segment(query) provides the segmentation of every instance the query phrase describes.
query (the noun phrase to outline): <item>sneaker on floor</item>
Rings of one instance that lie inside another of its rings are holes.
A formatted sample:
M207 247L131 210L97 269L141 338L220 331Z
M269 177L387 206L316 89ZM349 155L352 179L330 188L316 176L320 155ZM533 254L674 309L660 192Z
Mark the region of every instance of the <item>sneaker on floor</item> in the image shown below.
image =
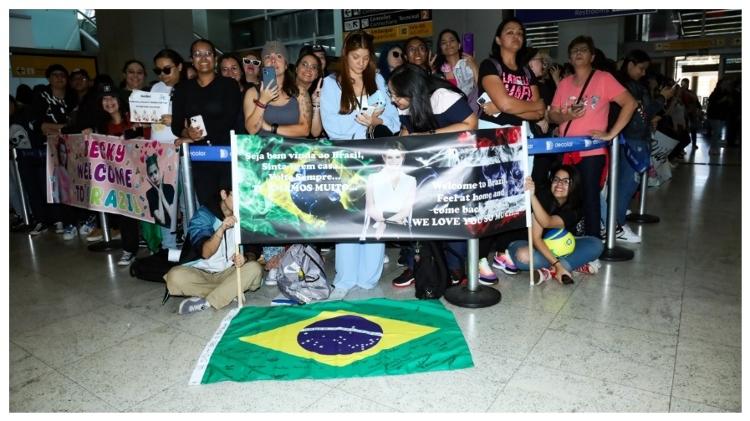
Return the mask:
M478 263L479 269L479 277L478 282L483 285L495 285L498 281L497 276L492 270L486 258L481 258Z
M629 243L641 243L641 237L632 231L632 229L627 225L623 225L616 230L616 239L622 241Z
M415 280L413 272L410 268L406 268L403 273L396 278L392 280L392 286L401 288L403 287L407 287L413 284Z
M86 237L93 232L96 228L96 218L94 217L90 217L79 227L78 232L80 236L85 238Z
M269 270L266 273L264 281L264 285L269 286L277 286L276 273L278 269L278 268L273 268Z
M336 288L333 284L334 289L333 290L330 294L327 300L329 301L342 300L347 294L349 290L344 288Z
M47 231L49 227L45 224L40 222L36 224L35 224L34 228L29 232L29 234L34 236L39 235Z
M77 236L78 232L75 226L74 225L70 225L64 228L63 237L64 240L71 240L75 238Z
M591 275L598 273L600 266L598 259L591 262L589 262L574 270L576 272L588 274L593 274Z
M53 225L55 229L55 233L60 234L64 233L65 228L62 222L55 222Z
M450 279L451 285L459 285L468 282L466 274L462 270L456 269L452 269L454 270L450 270Z
M103 233L102 229L98 228L95 228L85 237L87 242L94 242L101 241L103 238Z
M496 252L495 257L494 255L492 266L497 269L501 270L505 273L511 275L517 274L519 271L508 254L507 250L499 255Z
M191 297L182 301L179 306L178 310L178 314L184 315L208 309L211 306L205 298L197 297Z
M384 256L383 264L386 264L390 262L390 260L387 254L385 255Z
M123 252L123 253L117 264L120 266L127 266L131 264L134 260L135 258L135 254L130 252L124 251Z
M534 285L540 285L555 277L555 273L553 270L546 268L543 268L536 270L536 273L534 277Z

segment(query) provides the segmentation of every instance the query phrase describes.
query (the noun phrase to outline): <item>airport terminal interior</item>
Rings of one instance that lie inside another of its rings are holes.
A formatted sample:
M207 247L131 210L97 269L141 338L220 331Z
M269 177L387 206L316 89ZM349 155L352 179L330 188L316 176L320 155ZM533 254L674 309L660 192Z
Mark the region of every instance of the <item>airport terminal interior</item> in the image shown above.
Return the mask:
M486 308L464 308L439 299L454 316L469 347L473 368L400 375L327 379L275 380L189 385L189 379L204 348L235 304L185 315L177 314L182 296L162 302L166 285L132 278L127 267L117 265L122 251L92 252L81 235L66 241L53 228L39 235L8 230L9 412L320 412L539 412L742 413L742 290L741 285L742 143L720 143L717 154L709 153L709 137L701 126L695 146L686 146L684 159L673 161L670 178L646 190L646 212L660 218L659 223L627 223L642 239L640 244L616 242L634 253L634 258L621 262L602 261L597 274L575 273L572 286L551 281L532 287L525 272L511 275L495 269L502 300ZM702 14L703 27L697 31L688 23L700 19L683 10L674 19L684 19L678 39L657 42L655 29L650 40L631 39L629 46L647 46L659 70L678 80L688 78L704 102L722 74L740 72L741 46L699 44L704 41L742 35L738 32L711 32L712 17L736 13ZM414 300L415 287L395 288L390 281L403 272L397 247L388 247L386 264L377 287L369 290L354 288L343 299L349 301L382 297L398 300ZM135 40L121 52L98 55L98 66L118 78L125 54L140 57L151 69L151 59L157 48L135 36L134 25L122 35ZM250 51L263 43L242 38L257 23L258 13L226 13L232 27L223 36L230 50ZM564 49L576 30L576 22L562 22L553 29L539 22L530 33L543 48ZM330 18L322 12L315 17L333 21L321 40L331 55L341 51L342 23L351 22L337 10ZM245 293L246 306L268 306L280 294L277 286L263 285L258 291ZM428 39L450 24L449 10L433 12ZM601 26L592 25L606 47L622 55L626 49ZM206 32L218 34L216 21L197 10L191 21ZM11 22L26 22L30 41L37 13L11 10ZM494 31L501 17L481 21L474 29L466 20L457 31ZM635 16L602 18L627 33ZM322 252L329 280L334 278L335 250ZM89 34L75 48L87 57L96 57ZM11 49L18 55L30 54L34 45L14 44L11 34ZM264 19L292 24L303 18L279 20L285 13L266 13ZM38 80L14 73L11 84L11 95L19 83ZM291 52L303 44L314 40L300 36L288 42ZM193 38L189 33L176 41L185 54ZM697 41L697 54L678 49ZM91 26L93 11L78 11L90 19L77 18ZM113 36L101 31L99 41L112 43ZM119 14L103 11L102 16L112 22ZM150 254L142 245L137 256ZM641 29L649 20L637 17ZM638 211L637 196L629 208ZM544 47L546 35L555 39Z

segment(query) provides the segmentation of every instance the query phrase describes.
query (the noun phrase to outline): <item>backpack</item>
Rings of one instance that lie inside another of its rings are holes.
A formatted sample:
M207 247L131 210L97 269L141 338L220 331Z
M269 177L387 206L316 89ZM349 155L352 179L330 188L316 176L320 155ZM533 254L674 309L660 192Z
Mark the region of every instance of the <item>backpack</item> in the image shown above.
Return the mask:
M129 267L130 275L142 280L156 282L165 282L163 277L170 269L179 264L176 262L170 262L168 259L168 250L162 249L152 255L135 259L135 260Z
M441 297L450 283L449 273L445 259L442 244L437 241L425 241L416 244L415 253L415 266L414 270L415 284L415 297L419 299L437 299Z
M268 272L277 282L279 289L284 296L301 303L307 303L327 299L331 292L332 288L329 284L323 266L323 261L319 254L310 245L294 244L288 248L282 256L278 270Z

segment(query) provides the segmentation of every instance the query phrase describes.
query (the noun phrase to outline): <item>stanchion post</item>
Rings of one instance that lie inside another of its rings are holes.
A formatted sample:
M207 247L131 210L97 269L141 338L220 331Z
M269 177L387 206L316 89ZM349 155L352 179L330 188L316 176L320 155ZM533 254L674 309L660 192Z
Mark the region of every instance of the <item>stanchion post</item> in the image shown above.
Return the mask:
M94 252L105 252L120 249L122 248L122 244L121 240L113 240L110 234L110 227L109 227L107 214L104 211L99 213L100 218L100 222L101 228L103 235L103 241L88 246L88 250Z
M476 308L488 307L500 302L502 296L499 290L486 286L480 285L478 281L479 277L478 269L479 251L479 239L469 239L467 242L467 258L468 266L467 271L468 281L468 285L459 285L453 286L447 289L444 295L447 301L459 307Z
M31 223L29 213L28 204L26 200L26 195L24 190L19 168L17 159L18 157L17 153L16 148L12 148L12 152L13 162L12 170L14 171L14 175L17 181L17 186L20 196L22 211L24 223L28 227Z
M646 208L646 196L648 180L648 169L641 174L640 192L640 196L639 213L632 213L626 217L627 220L638 223L657 223L661 220L658 216L647 214L645 210Z
M631 260L634 256L633 251L615 245L616 232L617 196L617 187L619 156L619 137L612 140L610 148L611 153L609 162L608 193L607 237L606 240L606 246L600 258L601 260L610 261L624 261Z
M185 205L186 216L188 221L192 218L195 213L196 209L194 190L193 183L191 162L189 148L189 143L182 143L181 148L182 154L181 156L180 171L182 178L186 202Z

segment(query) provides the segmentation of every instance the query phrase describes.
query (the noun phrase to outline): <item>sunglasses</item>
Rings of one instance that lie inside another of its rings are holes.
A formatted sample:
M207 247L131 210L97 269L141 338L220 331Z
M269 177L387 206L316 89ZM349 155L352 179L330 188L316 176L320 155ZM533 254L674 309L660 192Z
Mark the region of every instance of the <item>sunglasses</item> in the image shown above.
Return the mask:
M175 67L173 66L166 66L162 68L155 67L154 70L153 68L154 73L158 76L162 74L163 73L166 75L170 75L172 70Z
M398 51L394 51L396 50L392 51L391 52L392 56L395 58L400 58L400 57L402 53Z
M244 65L245 63L246 65L251 64L255 66L259 66L261 65L261 61L256 59L243 58L242 60Z

